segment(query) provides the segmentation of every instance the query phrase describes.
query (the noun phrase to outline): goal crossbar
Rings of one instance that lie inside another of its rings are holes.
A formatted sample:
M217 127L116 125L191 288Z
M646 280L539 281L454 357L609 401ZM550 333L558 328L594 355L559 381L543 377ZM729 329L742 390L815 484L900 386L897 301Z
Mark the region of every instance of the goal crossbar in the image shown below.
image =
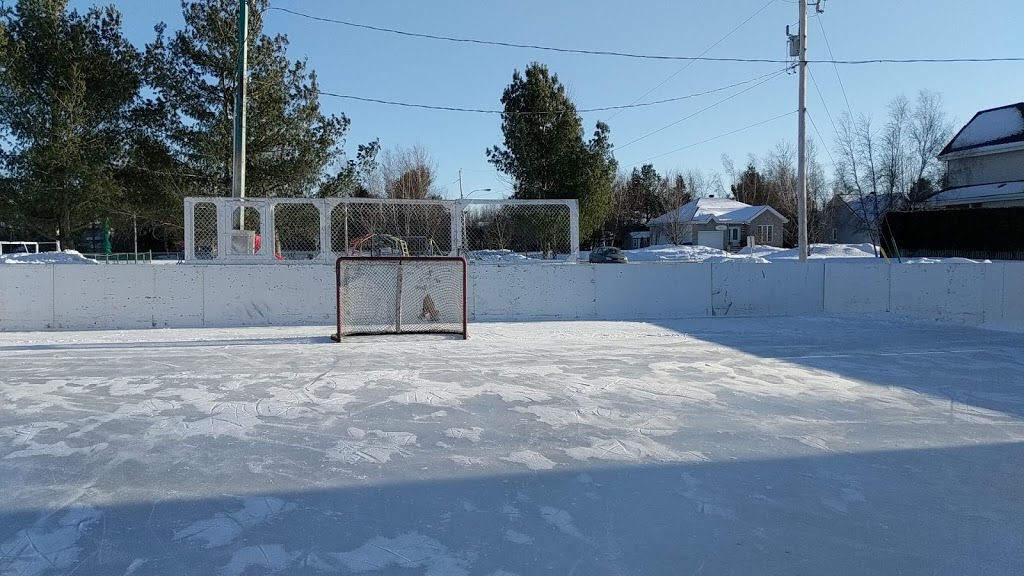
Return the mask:
M467 261L462 257L344 256L336 260L336 276L337 331L331 338L338 343L346 336L393 334L461 334L464 339L468 337L468 272Z

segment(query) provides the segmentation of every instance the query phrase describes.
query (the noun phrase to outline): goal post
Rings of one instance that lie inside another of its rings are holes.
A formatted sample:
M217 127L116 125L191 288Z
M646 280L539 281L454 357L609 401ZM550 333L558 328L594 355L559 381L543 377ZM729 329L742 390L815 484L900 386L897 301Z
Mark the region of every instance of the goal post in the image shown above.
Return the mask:
M467 338L468 310L467 302L468 282L467 261L462 257L342 256L336 261L337 332L331 338L339 343L345 336L393 334L461 334L463 338Z

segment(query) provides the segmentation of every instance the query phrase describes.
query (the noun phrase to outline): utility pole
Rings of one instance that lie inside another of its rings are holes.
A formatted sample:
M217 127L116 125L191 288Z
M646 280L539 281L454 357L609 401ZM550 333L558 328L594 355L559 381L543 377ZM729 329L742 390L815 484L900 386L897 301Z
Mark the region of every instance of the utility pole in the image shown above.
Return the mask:
M237 65L237 79L234 118L234 142L233 161L232 198L245 198L246 140L247 69L248 0L239 0L238 34L239 54ZM239 213L239 228L244 229L244 208Z
M807 187L806 110L807 38L807 16L808 0L799 0L799 28L798 49L799 69L798 110L799 114L798 125L798 219L798 239L799 259L802 263L807 261L808 254Z
M462 170L460 167L459 172L459 183L460 195L460 199L464 199L463 190L463 183Z

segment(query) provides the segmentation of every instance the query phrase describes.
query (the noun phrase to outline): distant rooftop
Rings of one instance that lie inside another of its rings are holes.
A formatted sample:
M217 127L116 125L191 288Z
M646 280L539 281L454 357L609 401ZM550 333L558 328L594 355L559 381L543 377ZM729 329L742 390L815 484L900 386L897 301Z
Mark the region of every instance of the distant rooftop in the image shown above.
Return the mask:
M727 198L706 197L694 200L682 206L675 210L660 216L650 221L649 225L663 224L675 222L691 222L704 224L713 221L723 223L748 223L766 210L770 210L780 216L784 221L789 221L769 206L753 206Z
M1024 199L1024 180L1007 182L968 186L946 189L927 199L924 204L931 206L945 206L965 204L1019 200Z
M939 156L972 150L976 150L992 146L1016 143L1024 143L1024 102L1011 105L978 112L960 131L942 151Z

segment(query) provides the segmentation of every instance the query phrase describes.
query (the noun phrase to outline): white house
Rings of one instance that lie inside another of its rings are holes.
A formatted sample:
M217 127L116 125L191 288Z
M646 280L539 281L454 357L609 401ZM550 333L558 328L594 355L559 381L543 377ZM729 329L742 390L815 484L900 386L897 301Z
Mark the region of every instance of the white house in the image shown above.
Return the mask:
M743 246L748 235L755 236L758 244L781 247L783 243L783 227L789 220L769 206L753 206L733 200L711 196L694 200L649 222L652 244L696 244L724 250Z
M935 208L990 208L1024 206L1024 102L979 112L957 134L937 158L946 164L947 178L947 187L924 201L925 206Z

